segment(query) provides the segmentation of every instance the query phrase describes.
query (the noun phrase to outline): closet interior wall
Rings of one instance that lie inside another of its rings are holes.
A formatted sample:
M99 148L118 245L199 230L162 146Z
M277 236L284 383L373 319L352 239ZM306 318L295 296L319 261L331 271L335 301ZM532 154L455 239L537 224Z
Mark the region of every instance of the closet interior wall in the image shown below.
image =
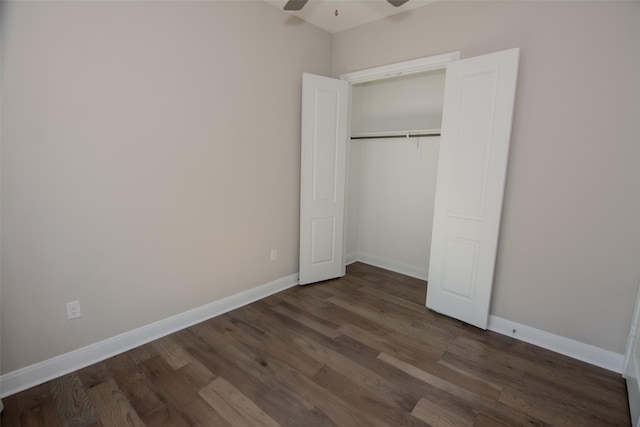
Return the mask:
M377 139L375 135L399 134L421 131L438 132L441 125L445 70L441 69L412 75L375 81L352 86L351 119L351 136L371 135L375 138L353 140L349 144L346 232L346 249L347 263L360 261L423 279L427 279L440 136L383 138Z

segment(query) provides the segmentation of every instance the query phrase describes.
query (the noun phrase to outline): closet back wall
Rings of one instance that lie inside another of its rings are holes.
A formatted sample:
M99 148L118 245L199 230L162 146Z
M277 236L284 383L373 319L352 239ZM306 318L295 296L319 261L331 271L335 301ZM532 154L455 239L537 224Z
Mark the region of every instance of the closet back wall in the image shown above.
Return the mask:
M439 144L439 137L372 139L352 141L350 146L348 211L347 228L347 262L358 260L426 280L429 259Z

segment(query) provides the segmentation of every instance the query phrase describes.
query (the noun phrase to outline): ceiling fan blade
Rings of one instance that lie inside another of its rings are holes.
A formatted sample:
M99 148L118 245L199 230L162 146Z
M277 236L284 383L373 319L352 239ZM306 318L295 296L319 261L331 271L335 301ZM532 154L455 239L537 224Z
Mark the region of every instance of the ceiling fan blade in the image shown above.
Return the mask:
M389 3L395 7L397 7L401 6L407 2L409 0L387 0Z
M284 10L293 11L298 11L302 9L307 2L309 0L290 0L284 5ZM406 1L408 0L403 0Z

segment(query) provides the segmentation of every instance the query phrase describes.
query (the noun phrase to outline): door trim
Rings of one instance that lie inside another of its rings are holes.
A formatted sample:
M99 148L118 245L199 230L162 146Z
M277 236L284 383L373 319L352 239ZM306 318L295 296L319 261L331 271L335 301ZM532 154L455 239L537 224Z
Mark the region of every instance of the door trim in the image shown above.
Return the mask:
M439 55L416 59L352 72L340 75L340 79L347 81L352 84L368 82L429 71L444 68L450 62L456 61L460 59L460 52L456 51Z

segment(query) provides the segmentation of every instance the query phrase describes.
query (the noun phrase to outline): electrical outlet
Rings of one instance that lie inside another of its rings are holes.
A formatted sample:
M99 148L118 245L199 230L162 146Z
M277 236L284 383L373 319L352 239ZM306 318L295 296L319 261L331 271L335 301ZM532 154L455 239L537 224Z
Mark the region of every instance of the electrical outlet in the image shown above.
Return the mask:
M67 315L68 320L69 320L81 317L80 305L80 301L74 301L66 303Z
M271 249L270 256L272 262L277 260L278 256L278 252L277 249Z

